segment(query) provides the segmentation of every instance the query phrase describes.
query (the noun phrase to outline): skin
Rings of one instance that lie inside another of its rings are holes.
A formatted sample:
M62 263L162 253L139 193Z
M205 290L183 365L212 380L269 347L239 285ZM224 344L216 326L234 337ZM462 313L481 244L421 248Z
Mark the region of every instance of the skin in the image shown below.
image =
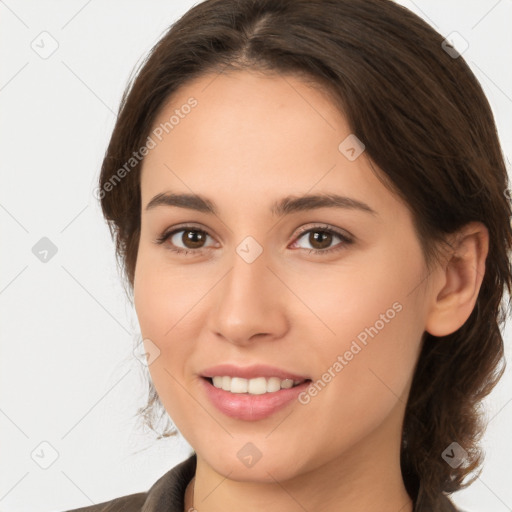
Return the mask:
M165 409L197 454L196 476L187 490L185 511L192 507L201 512L232 510L298 511L412 511L412 504L402 482L399 459L402 420L409 390L424 331L440 336L457 330L472 312L483 276L489 238L483 224L471 223L452 239L453 247L429 273L408 207L377 180L365 153L351 162L337 147L352 131L326 94L290 75L265 75L252 71L203 76L181 88L160 113L155 126L165 121L192 96L199 102L145 157L141 178L141 232L134 283L135 306L143 337L159 348L160 354L148 368ZM373 325L395 302L402 308L324 388L305 405L295 402L262 421L242 421L221 414L205 396L199 374L208 366L228 362L244 366L262 362L319 380L365 328ZM366 203L375 213L349 208L324 207L277 216L272 214L270 205L288 195L299 197L311 193L335 193ZM199 194L217 205L217 215L165 204L146 210L146 206L155 195L166 192ZM187 248L182 232L160 245L154 241L166 231L187 222L205 232L203 249L189 248L190 254L176 254L170 247ZM351 236L352 244L335 237L323 244L298 231L301 226L323 234L325 225ZM246 236L252 236L264 251L250 264L235 251ZM249 469L239 460L236 453L250 441L261 453L261 459ZM310 249L340 248L327 253L311 253Z

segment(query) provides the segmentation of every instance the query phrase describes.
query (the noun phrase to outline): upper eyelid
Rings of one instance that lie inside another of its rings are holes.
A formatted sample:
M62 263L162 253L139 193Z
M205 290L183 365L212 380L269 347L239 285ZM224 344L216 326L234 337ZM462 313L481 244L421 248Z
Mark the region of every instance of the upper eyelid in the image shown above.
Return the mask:
M198 225L190 224L186 224L181 226L180 225L164 230L162 236L170 236L177 233L177 232L189 230L192 231L200 231L205 233L209 236L212 236L209 231L209 230L202 227Z
M341 228L337 228L324 223L319 223L312 226L301 226L298 230L298 235L301 235L306 232L314 230L323 231L333 232L335 234L349 238L354 238L351 234L345 230Z

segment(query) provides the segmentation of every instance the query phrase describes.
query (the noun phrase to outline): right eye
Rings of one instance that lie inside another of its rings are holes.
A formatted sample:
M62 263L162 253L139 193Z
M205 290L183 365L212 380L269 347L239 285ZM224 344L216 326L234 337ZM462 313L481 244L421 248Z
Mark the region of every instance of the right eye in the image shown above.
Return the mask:
M203 249L215 246L215 244L205 245L209 237L212 241L213 239L206 231L193 227L185 227L187 226L172 230L166 232L157 239L155 243L162 244L169 242L167 245L170 250L179 253L183 253L187 254L193 252L199 252Z

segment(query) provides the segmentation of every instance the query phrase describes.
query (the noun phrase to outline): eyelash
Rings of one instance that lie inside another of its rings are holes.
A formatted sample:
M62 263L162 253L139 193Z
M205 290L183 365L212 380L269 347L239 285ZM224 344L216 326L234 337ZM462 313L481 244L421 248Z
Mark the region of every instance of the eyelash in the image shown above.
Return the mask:
M348 245L352 244L354 240L345 234L327 225L319 225L314 227L304 228L300 228L299 232L293 243L296 243L304 234L311 232L317 232L328 233L341 239L341 243L330 248L326 249L309 249L307 254L329 254L343 249ZM212 237L208 232L193 225L184 225L170 231L165 232L155 240L155 243L160 245L165 243L170 238L177 233L184 231L194 231L206 234L208 236ZM168 249L176 253L185 255L198 254L203 250L209 248L185 249L169 246Z

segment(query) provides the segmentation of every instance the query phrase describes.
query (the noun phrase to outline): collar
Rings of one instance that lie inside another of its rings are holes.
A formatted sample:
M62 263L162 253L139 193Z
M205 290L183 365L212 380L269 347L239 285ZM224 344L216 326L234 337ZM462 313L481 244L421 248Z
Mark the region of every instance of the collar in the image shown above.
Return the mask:
M197 460L195 453L187 459L174 467L153 484L147 493L141 512L184 512L184 498L186 487L195 474Z

